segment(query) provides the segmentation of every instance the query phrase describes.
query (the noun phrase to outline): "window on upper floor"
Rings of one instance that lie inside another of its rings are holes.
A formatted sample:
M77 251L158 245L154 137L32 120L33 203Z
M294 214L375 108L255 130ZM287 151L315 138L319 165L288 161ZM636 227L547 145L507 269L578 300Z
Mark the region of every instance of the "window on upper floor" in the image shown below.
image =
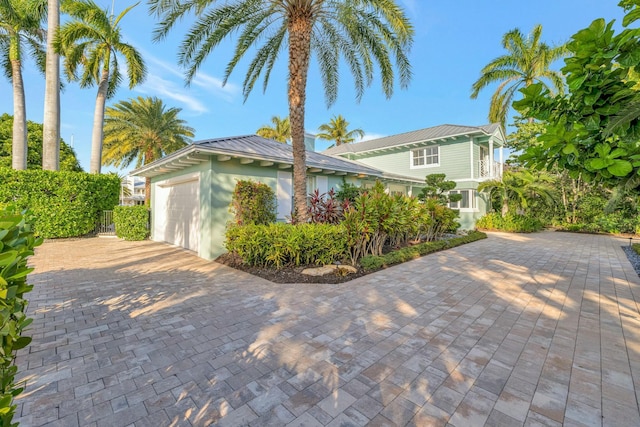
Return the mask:
M460 201L456 202L450 202L449 207L453 209L470 210L474 210L477 208L476 197L477 193L476 190L453 190L448 193L451 194L460 194L462 197Z
M439 146L433 145L428 147L417 149L411 151L411 159L410 168L423 168L430 167L439 166Z

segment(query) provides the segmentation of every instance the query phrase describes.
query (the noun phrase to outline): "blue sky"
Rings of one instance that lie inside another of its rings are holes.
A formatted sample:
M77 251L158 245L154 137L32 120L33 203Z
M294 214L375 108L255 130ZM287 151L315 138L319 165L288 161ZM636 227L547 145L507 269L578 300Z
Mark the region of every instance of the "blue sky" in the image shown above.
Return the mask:
M478 77L481 68L503 52L500 43L503 34L517 27L526 34L537 24L543 24L543 38L547 43L556 44L566 41L578 30L587 26L596 18L615 19L619 23L623 15L617 0L540 0L533 2L506 0L460 0L456 1L400 0L417 30L410 56L414 75L410 88L403 90L397 88L391 100L385 99L377 79L367 90L361 102L356 103L351 76L347 68L342 67L338 100L331 108L326 106L316 63L312 60L307 91L306 130L313 132L335 114L341 114L355 127L363 129L368 139L444 124L481 125L486 123L489 100L494 87L486 88L475 101L470 99L471 86ZM185 88L183 74L176 61L177 48L189 23L176 27L162 43L153 43L151 34L155 26L155 17L149 17L144 1L131 11L121 22L125 41L137 47L145 58L149 73L145 83L131 90L123 85L110 103L139 96L158 96L169 106L182 108L181 117L196 130L195 140L218 137L251 134L275 115L286 116L288 112L286 94L286 54L282 55L272 74L267 91L263 93L261 84L256 86L247 101L243 101L241 87L247 62L240 63L226 86L221 87L221 78L232 53L233 39L221 46L211 54L190 86ZM97 88L81 89L74 83L68 83L61 97L61 136L68 143L72 142L82 166L87 171L89 166L92 118ZM24 72L28 119L42 123L43 109L44 77L34 69L33 63L26 62ZM3 78L0 82L0 113L13 111L10 82ZM131 5L135 1L115 0L116 13ZM110 9L111 1L97 0L98 4ZM317 149L324 148L330 144L318 140Z

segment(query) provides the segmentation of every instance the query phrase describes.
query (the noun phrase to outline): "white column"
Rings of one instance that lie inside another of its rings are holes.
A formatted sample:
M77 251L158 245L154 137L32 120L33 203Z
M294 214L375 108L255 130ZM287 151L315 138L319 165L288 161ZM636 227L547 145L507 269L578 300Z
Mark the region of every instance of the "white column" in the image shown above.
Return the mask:
M503 150L503 146L500 146L499 151L500 170L500 178L502 178L504 166Z
M474 179L474 139L470 137L470 179Z
M489 138L489 169L490 167L489 174L490 178L494 179L494 155L493 138Z

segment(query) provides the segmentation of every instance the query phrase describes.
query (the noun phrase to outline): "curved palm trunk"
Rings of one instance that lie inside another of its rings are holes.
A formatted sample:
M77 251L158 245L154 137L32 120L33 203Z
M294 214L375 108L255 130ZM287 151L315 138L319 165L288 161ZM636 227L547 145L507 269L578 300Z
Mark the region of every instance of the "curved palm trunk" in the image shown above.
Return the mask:
M54 37L59 25L59 1L55 0L48 0L48 18L46 64L46 74L44 108L42 168L46 170L59 170L60 160L60 81L59 56L55 51L53 44Z
M288 28L289 32L289 78L288 89L289 113L291 128L291 135L294 165L293 166L294 208L296 222L303 223L308 221L306 198L306 154L304 140L304 131L306 86L309 64L311 44L312 22L310 18L301 13L301 15L291 17Z
M92 135L92 147L90 165L90 172L92 173L99 174L101 170L103 137L104 117L107 94L109 75L109 69L103 69L97 95L95 108Z
M13 123L12 158L12 167L16 170L25 170L27 167L27 138L26 115L26 109L24 88L21 70L21 64L20 60L11 60L13 91L14 112Z

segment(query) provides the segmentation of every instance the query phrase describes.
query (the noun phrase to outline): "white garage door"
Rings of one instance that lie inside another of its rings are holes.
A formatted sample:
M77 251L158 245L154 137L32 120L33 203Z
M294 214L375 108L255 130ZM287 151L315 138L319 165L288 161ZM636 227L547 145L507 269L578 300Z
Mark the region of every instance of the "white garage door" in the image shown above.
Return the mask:
M155 194L153 214L154 215L153 240L166 242L198 252L199 248L200 216L199 189L199 181L197 176L180 181L167 181L155 184Z

